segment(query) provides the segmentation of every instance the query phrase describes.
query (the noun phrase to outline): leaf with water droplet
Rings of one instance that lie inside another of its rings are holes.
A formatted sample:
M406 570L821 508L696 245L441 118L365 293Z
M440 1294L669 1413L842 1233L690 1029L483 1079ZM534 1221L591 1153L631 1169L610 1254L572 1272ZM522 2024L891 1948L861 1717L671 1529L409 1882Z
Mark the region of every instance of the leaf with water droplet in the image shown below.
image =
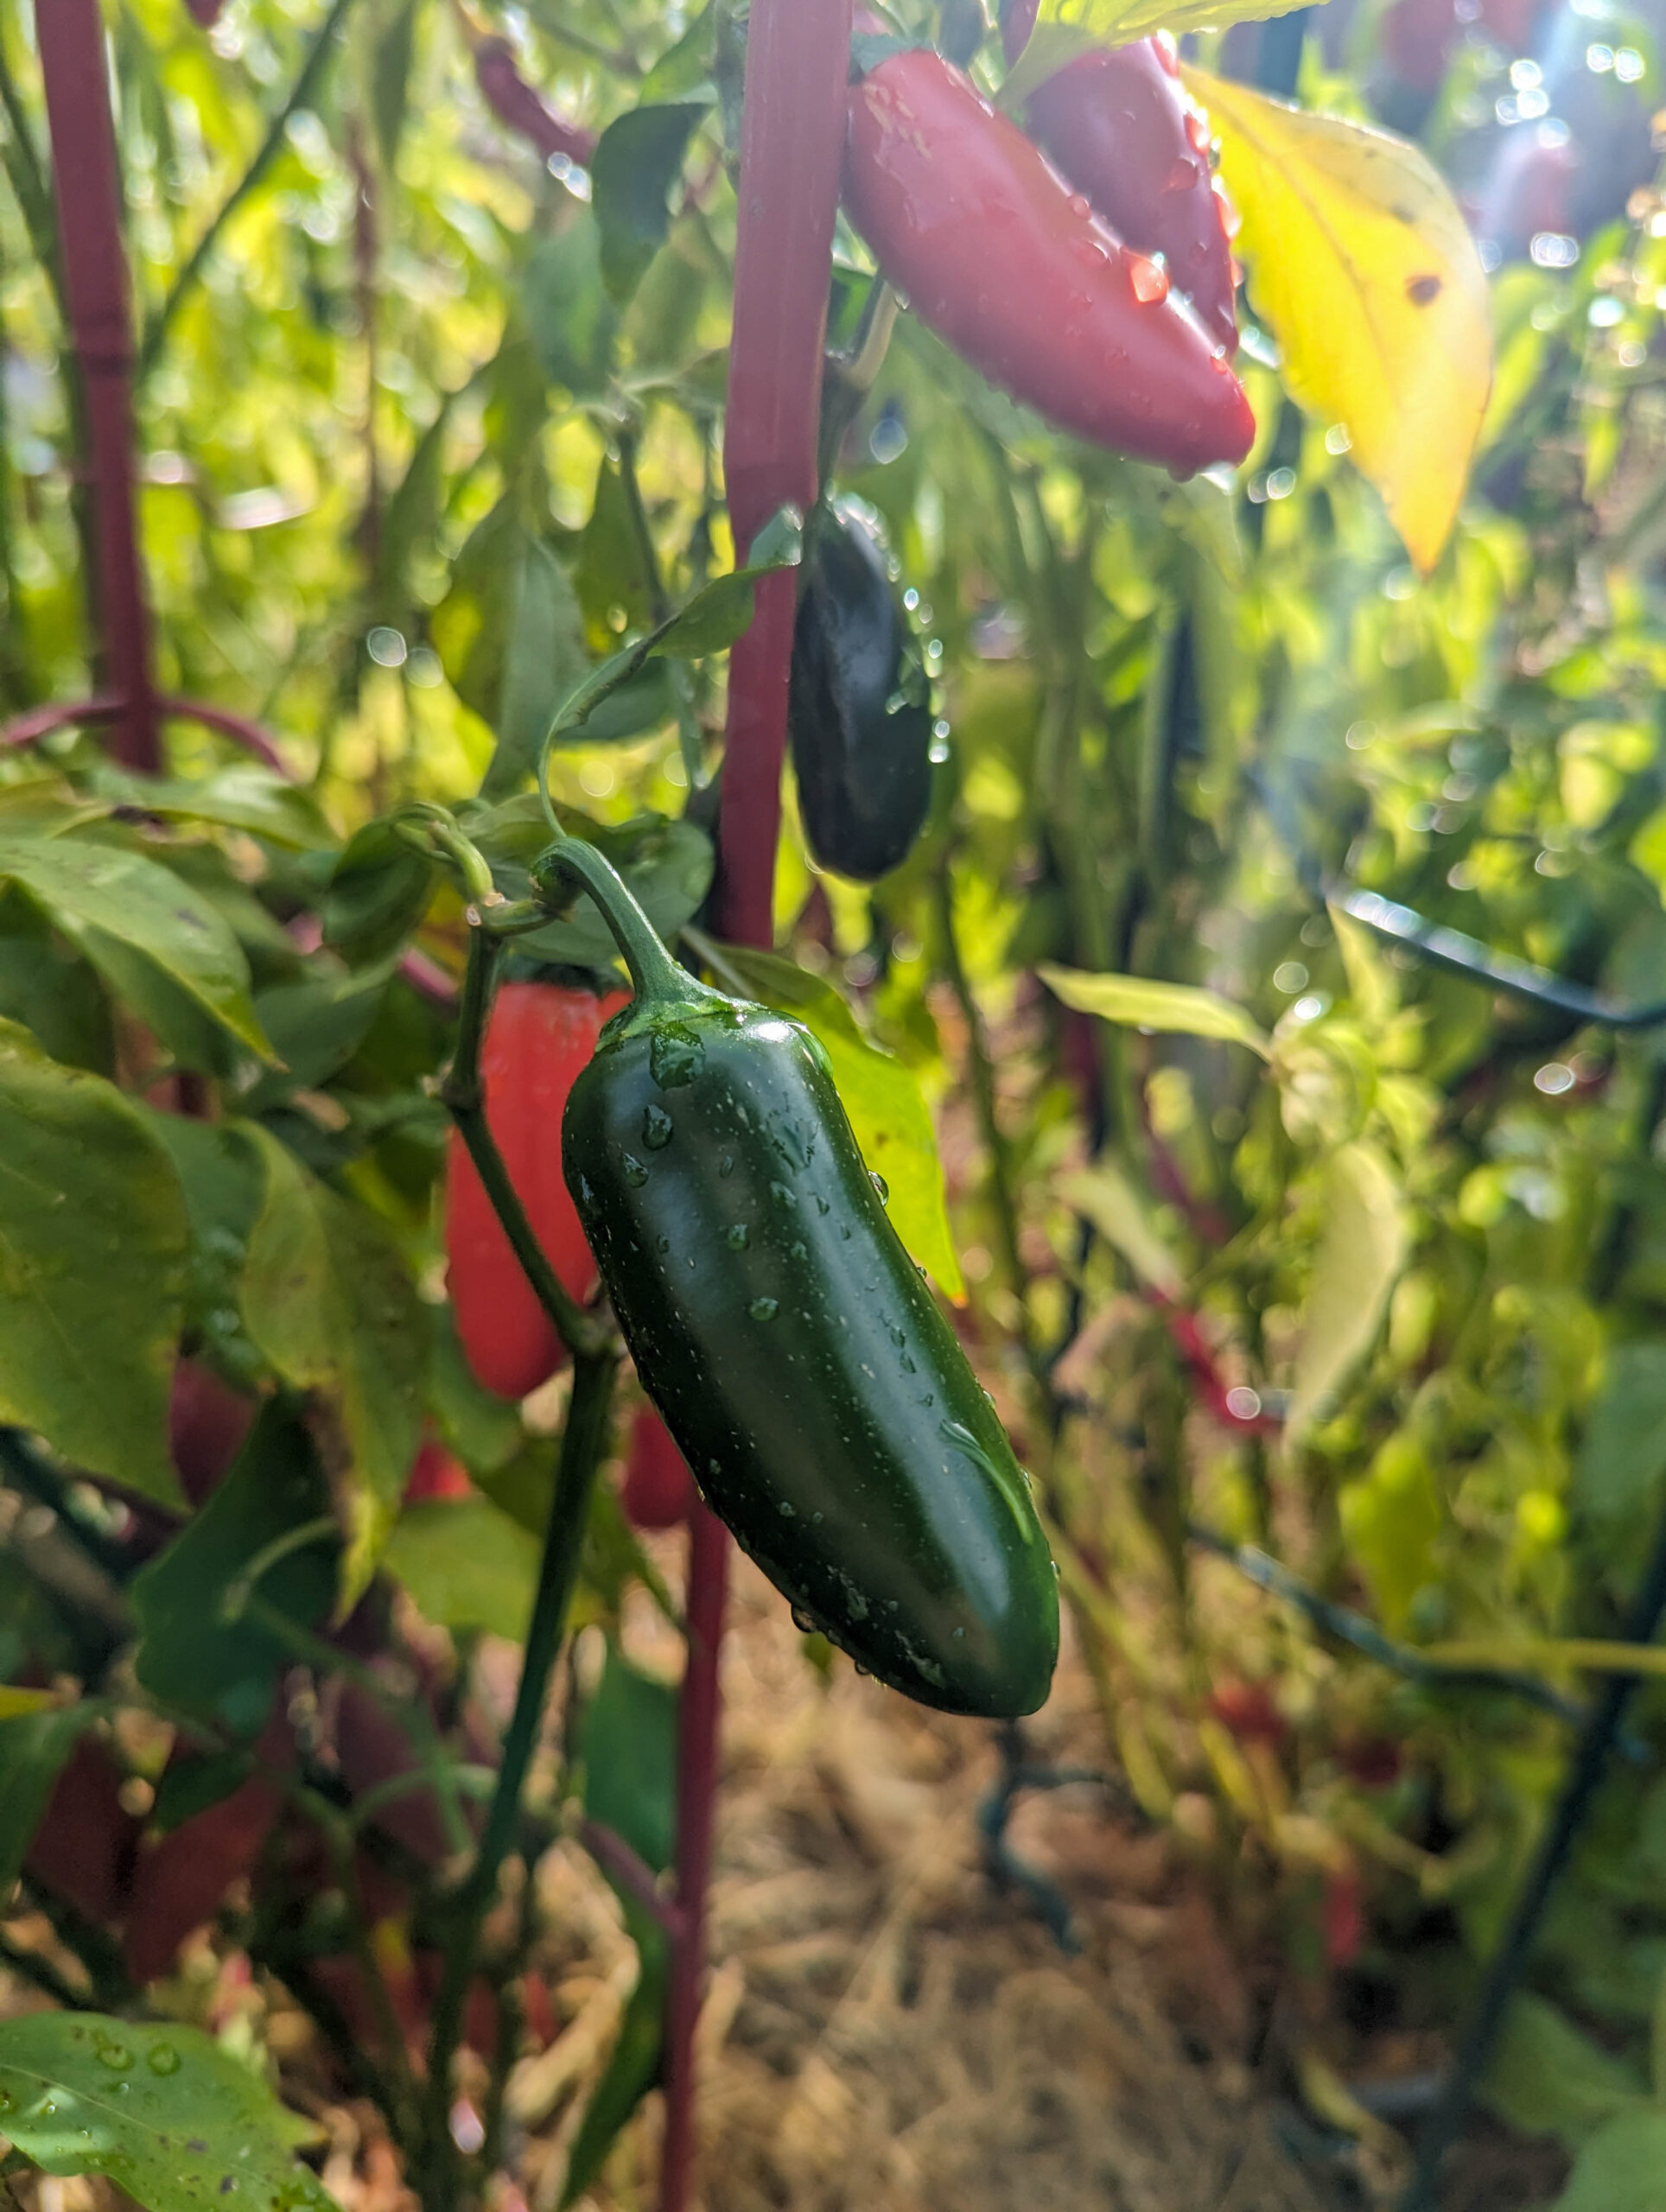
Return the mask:
M318 2137L315 2126L282 2107L262 2078L200 2030L177 2024L132 2022L71 2012L42 2012L0 2022L0 2107L8 2137L18 2151L49 2175L104 2175L150 2212L199 2212L211 2187L221 2195L235 2165L256 2202L277 2212L337 2212L333 2200L293 2152ZM138 2067L150 2085L143 2099L119 2100L128 2081L112 2078L119 2063ZM183 2168L176 2145L182 2139L196 2158L212 2161L208 2173Z

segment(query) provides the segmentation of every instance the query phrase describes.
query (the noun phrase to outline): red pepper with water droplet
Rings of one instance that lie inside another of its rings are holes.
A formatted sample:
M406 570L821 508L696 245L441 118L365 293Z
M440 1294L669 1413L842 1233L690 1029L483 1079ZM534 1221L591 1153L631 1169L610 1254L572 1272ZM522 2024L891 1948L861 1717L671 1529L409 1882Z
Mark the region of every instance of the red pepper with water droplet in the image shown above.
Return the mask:
M1161 36L1078 56L1040 86L1028 101L1025 117L1031 134L1067 181L1086 197L1096 213L1135 252L1160 257L1173 285L1187 298L1210 335L1232 351L1237 344L1231 235L1235 219L1211 166L1208 122L1180 84L1172 47Z
M937 53L916 48L890 55L851 90L844 186L847 210L887 276L925 321L989 379L1059 426L1090 442L1187 476L1214 463L1242 461L1254 440L1255 418L1223 346L1172 289L1162 264L1131 249L1059 175L1035 145Z
M561 1282L579 1300L588 1297L597 1273L563 1178L556 1148L550 1141L575 1079L591 1057L602 1021L626 1000L622 993L601 1001L591 991L535 980L507 982L498 989L480 1053L487 1124L533 1233ZM445 1228L448 1285L459 1338L474 1373L485 1386L507 1399L525 1396L554 1374L566 1357L559 1337L520 1267L461 1138L455 1131L449 1140Z

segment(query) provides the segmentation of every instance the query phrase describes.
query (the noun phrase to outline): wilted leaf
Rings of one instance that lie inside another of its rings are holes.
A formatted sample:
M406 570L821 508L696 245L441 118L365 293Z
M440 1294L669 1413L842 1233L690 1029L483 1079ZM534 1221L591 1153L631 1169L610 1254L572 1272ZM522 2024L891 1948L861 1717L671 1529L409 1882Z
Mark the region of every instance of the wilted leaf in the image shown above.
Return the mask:
M249 2212L340 2212L334 2200L293 2152L318 2137L315 2126L279 2104L258 2073L200 2030L171 2023L143 2023L87 2013L42 2011L0 2023L0 2109L4 2133L18 2151L50 2175L105 2175L150 2212L221 2212L228 2199Z
M1131 1026L1164 1033L1181 1033L1243 1045L1264 1058L1271 1058L1271 1042L1250 1014L1231 1002L1206 989L1118 975L1091 975L1041 963L1036 973L1065 1006L1125 1026Z
M1485 270L1452 194L1421 149L1388 133L1334 117L1311 113L1190 67L1183 73L1222 139L1222 175L1243 221L1235 248L1250 265L1252 298L1281 346L1285 379L1296 399L1324 422L1345 426L1354 462L1377 489L1415 565L1426 575L1437 563L1458 512L1491 384L1491 321Z
M188 1236L186 1205L171 1160L137 1108L103 1078L49 1061L22 1028L0 1022L0 1418L39 1433L66 1459L173 1506L183 1502L167 1445L169 1394L186 1294Z
M829 1055L836 1087L865 1162L884 1180L889 1193L887 1211L904 1245L951 1299L962 1300L965 1290L946 1214L942 1169L929 1110L912 1070L874 1043L859 1027L848 1004L830 984L792 963L767 953L727 945L722 948L723 988L740 987L762 1001L801 1020L817 1037Z
M1372 1144L1361 1141L1341 1146L1331 1158L1325 1188L1324 1228L1307 1297L1305 1325L1286 1428L1286 1441L1294 1442L1323 1410L1377 1337L1393 1287L1405 1262L1411 1242L1401 1185L1385 1158Z

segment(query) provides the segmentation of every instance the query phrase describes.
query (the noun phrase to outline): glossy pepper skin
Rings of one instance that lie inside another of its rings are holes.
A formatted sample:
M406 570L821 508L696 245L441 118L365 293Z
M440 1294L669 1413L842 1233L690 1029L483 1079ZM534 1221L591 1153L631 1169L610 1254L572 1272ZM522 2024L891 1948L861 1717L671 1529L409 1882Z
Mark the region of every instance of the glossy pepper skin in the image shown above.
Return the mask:
M537 870L575 874L599 896L638 986L633 1007L610 1022L567 1103L561 1147L567 1178L641 1381L677 1442L706 1500L805 1621L823 1628L861 1665L919 1701L955 1713L1015 1718L1045 1700L1058 1653L1057 1580L1023 1473L957 1341L885 1214L815 1039L798 1023L703 987L671 959L600 855L569 842L552 849Z
M932 716L929 685L898 598L884 538L875 518L858 503L840 499L819 512L812 525L795 627L789 704L789 729L801 819L811 852L821 866L857 880L875 881L904 860L924 823L930 804Z
M1018 126L990 108L966 78L933 52L919 48L890 55L850 92L844 188L847 210L886 275L926 322L992 381L1081 438L1186 476L1215 463L1241 461L1255 436L1254 415L1222 348L1172 290L1164 269L1128 246L1070 189Z
M1161 254L1171 282L1187 299L1207 332L1231 353L1238 344L1227 202L1211 170L1207 123L1180 83L1171 48L1160 38L1148 38L1127 46L1082 54L1041 85L1027 103L1030 133L1068 181L1127 245L1145 254Z
M480 1056L487 1122L530 1224L560 1281L577 1299L588 1298L596 1270L549 1140L575 1077L591 1055L604 1014L624 1001L619 995L602 1002L590 990L532 981L505 982L493 1001ZM474 1375L486 1387L507 1398L521 1398L544 1382L564 1362L564 1349L513 1253L459 1134L449 1137L445 1228L449 1290L460 1340Z

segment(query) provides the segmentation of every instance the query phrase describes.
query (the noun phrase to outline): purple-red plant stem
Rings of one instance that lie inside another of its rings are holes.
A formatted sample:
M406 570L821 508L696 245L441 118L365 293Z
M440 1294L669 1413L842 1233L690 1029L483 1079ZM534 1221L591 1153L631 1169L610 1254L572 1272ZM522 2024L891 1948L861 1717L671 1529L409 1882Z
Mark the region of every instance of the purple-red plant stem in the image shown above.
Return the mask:
M813 505L830 256L845 131L851 0L754 0L749 18L741 126L734 300L724 453L727 495L737 557L778 506ZM689 1521L688 1652L679 1711L676 1887L680 1924L672 1936L664 2025L665 2120L659 2212L686 2212L695 2150L695 2045L703 1984L705 1912L711 1862L721 1701L719 1669L728 1567L728 1531L697 1503ZM718 927L730 940L769 948L795 603L794 577L786 571L761 580L753 623L732 652L719 841Z
M121 187L108 97L104 32L97 0L35 0L36 32L53 149L53 181L73 346L85 395L89 449L78 458L90 481L94 502L98 575L87 580L93 660L123 703L111 750L125 766L151 772L161 766L157 705L151 674L150 633L137 543L131 376L134 355L126 264L121 231Z
M674 1902L662 1891L653 1871L616 1831L588 1818L581 1823L577 1836L586 1851L607 1876L633 1896L670 1935L680 1929L681 1916Z

